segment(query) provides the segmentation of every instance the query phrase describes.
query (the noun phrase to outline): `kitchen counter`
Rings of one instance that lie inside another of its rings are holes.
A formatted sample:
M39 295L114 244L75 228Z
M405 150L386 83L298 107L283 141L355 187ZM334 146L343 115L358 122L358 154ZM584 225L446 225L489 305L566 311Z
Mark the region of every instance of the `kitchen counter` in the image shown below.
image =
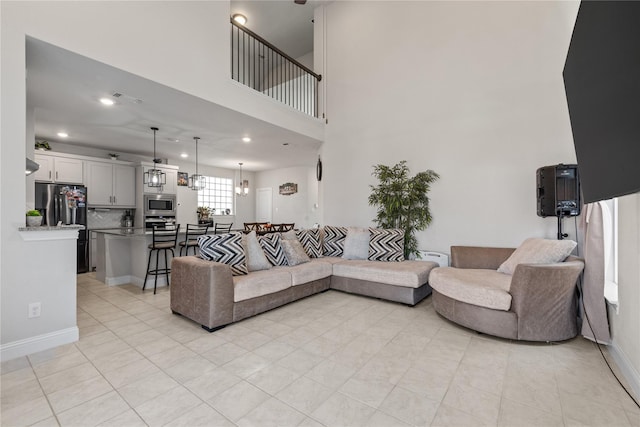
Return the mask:
M18 230L21 231L33 232L40 231L51 231L74 230L83 230L87 228L83 225L74 224L72 225L48 226L43 226L19 227Z
M100 229L92 229L91 232L99 234L105 234L113 236L130 237L140 237L150 235L152 231L149 231L144 228L135 228L122 228Z
M134 284L142 287L145 278L149 252L149 247L152 243L152 231L141 227L128 228L93 229L90 231L96 235L96 278L108 285ZM165 276L158 276L158 287L166 286ZM183 241L185 232L181 229L179 233L178 242ZM148 280L147 288L152 285L155 277L151 276ZM175 245L174 254L179 256L179 245ZM155 256L152 262L152 267L155 263ZM164 260L160 260L162 265Z

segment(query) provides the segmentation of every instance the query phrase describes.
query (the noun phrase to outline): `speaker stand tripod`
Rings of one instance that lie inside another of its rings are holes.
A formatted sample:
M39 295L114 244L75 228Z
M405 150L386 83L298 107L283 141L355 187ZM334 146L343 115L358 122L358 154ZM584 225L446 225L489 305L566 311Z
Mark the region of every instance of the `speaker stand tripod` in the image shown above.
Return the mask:
M567 237L568 237L568 234L562 232L562 221L563 217L562 212L558 212L556 216L557 216L558 229L557 238L558 240L562 240Z

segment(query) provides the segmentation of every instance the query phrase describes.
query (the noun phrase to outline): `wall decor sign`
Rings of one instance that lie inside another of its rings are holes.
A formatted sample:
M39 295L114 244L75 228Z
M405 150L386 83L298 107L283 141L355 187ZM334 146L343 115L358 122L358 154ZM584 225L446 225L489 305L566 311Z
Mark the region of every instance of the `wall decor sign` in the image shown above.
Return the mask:
M178 172L177 179L177 185L180 186L188 186L188 173L184 172Z
M291 195L297 193L298 189L298 185L295 183L285 183L279 186L279 194L284 195Z

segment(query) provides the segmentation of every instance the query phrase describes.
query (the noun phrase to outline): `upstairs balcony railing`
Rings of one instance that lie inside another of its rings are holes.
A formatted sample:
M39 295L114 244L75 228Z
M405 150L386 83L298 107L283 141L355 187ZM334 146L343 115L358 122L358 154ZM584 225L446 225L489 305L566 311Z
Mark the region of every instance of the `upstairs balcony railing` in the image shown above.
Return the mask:
M321 75L317 74L276 47L257 34L231 20L231 74L233 79L311 116L318 117L318 84L321 80Z

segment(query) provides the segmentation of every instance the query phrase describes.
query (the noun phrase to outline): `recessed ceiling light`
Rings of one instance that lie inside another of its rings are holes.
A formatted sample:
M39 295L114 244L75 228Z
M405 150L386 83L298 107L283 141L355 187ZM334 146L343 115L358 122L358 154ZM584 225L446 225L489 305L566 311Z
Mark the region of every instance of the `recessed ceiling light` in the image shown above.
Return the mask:
M115 103L112 99L108 98L100 98L100 101L103 105L110 106L114 105Z
M186 153L181 153L180 157L181 156L183 158L187 158L188 156L188 154Z
M64 132L58 132L57 135L62 138L64 138L68 137L68 133Z
M251 142L251 138L249 137L244 137L243 136L242 141L246 143Z
M232 14L232 19L237 23L244 26L246 24L247 20L246 16L238 13L233 15Z

